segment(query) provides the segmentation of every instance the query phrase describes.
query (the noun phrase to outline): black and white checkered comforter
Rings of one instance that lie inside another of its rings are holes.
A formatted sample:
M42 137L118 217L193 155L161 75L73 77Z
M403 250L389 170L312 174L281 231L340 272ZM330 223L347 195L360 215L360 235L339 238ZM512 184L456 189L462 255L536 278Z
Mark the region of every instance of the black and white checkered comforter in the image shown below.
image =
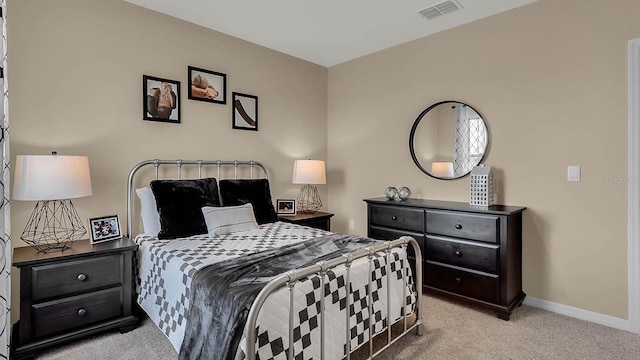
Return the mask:
M242 255L282 246L330 234L325 231L279 222L263 225L257 230L221 236L211 239L204 235L175 240L159 240L155 237L141 235L134 240L140 245L139 256L139 288L138 303L170 340L175 348L179 349L184 337L191 285L194 273L205 266ZM321 292L320 279L316 276L296 284L296 302L294 306L294 348L299 359L319 358L320 345L319 312ZM260 359L286 359L285 351L288 343L288 290L284 289L273 294L266 302L258 318L258 337L257 348ZM324 290L326 311L325 318L327 326L326 337L327 344L325 356L329 359L344 357L346 326L345 312L340 312L346 305L345 267L339 267L328 273ZM349 336L352 350L368 340L369 322L367 297L368 264L366 260L353 263L351 277L352 285ZM386 257L379 255L373 260L373 334L383 331L387 323ZM399 319L404 311L412 312L415 300L411 277L406 291L407 299L402 299L402 283L401 270L405 255L399 251L393 251L391 269L392 323Z

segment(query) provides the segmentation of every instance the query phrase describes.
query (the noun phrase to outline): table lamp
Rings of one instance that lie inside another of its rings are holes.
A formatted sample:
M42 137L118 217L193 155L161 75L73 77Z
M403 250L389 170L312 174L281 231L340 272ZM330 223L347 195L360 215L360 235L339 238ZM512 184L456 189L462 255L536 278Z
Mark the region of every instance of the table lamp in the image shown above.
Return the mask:
M325 162L320 160L296 160L294 163L293 180L293 184L303 184L296 199L297 212L304 214L311 214L316 212L323 206L316 186L313 185L326 184L326 179Z
M38 201L30 217L20 238L39 252L45 253L56 250L62 251L69 248L78 240L85 236L87 231L70 199L92 195L92 191L88 159L84 156L59 156L55 151L50 155L21 155L16 157L13 195L13 199L25 201Z
M441 178L454 178L453 162L437 161L432 163L431 172L432 175Z

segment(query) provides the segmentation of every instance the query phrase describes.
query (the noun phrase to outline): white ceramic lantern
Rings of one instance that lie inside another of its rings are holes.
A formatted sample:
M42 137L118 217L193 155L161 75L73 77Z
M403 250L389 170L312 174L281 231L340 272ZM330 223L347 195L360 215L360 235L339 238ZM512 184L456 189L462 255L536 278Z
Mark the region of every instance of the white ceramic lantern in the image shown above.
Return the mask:
M496 200L496 189L495 180L492 168L489 166L484 166L484 164L479 165L474 167L471 172L470 197L470 205L475 206L490 206L495 204Z

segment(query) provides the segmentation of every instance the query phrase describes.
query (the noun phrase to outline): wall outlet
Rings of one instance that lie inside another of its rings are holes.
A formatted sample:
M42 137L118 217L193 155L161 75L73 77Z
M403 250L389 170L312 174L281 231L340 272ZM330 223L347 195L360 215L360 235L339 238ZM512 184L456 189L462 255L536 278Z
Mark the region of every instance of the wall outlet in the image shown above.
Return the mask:
M355 221L352 219L350 219L349 222L349 229L351 230L355 229Z

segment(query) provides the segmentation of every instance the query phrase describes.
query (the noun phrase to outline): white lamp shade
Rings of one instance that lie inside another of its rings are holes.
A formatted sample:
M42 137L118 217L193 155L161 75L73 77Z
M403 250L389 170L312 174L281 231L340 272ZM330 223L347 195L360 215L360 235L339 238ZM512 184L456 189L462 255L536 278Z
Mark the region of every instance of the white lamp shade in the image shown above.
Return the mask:
M431 174L438 177L454 177L453 164L452 162L433 162L432 165L431 170Z
M17 200L32 201L69 199L87 196L92 194L88 157L84 156L38 155L17 155L14 169L13 198Z
M293 180L293 184L308 184L312 185L321 184L326 184L326 179L325 162L321 160L296 160L294 163Z

